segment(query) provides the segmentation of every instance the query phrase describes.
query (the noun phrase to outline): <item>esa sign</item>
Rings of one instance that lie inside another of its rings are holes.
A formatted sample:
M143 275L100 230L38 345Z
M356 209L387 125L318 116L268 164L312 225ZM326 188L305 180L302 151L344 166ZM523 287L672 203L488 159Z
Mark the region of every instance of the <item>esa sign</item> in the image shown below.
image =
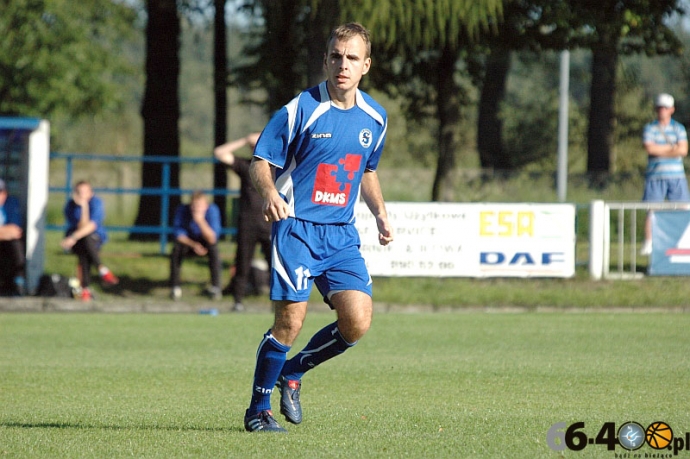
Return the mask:
M394 203L387 203L389 221L393 227L394 241L385 247L378 245L378 233L375 220L366 206L359 203L356 212L356 224L361 240L360 250L366 261L370 274L374 276L475 277L569 277L574 276L575 258L575 206L567 204L465 203Z

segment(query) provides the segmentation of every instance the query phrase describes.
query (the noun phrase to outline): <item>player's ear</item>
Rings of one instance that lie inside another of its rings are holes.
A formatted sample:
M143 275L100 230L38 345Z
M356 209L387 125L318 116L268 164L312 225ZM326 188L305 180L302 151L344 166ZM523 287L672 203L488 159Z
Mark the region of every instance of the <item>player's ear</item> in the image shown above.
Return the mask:
M369 57L365 59L363 67L362 75L363 75L367 74L370 69L371 65L371 58Z

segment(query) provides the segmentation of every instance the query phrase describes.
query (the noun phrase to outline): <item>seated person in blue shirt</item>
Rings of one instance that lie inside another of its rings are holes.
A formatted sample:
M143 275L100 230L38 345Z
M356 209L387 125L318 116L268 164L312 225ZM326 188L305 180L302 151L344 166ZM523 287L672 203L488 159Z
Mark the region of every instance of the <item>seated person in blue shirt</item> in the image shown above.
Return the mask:
M170 261L170 277L171 297L175 300L181 299L180 270L182 259L189 254L199 256L208 256L211 279L211 286L207 291L211 298L215 300L222 298L222 292L220 288L220 279L221 265L218 246L218 241L221 231L221 221L219 208L216 204L210 203L203 191L195 191L192 195L190 204L182 204L177 207L173 223L175 239Z
M65 237L60 244L64 250L71 250L78 258L78 276L81 285L80 300L89 302L92 298L92 294L89 288L92 267L97 267L99 275L103 283L107 285L115 285L119 283L119 279L101 262L100 255L101 246L107 241L107 234L104 226L105 208L102 200L96 196L90 183L82 180L76 183L73 190L72 197L64 207L64 213L68 226Z
M19 201L14 196L9 196L4 180L0 179L0 295L19 296L23 294L25 260L23 241L22 221Z

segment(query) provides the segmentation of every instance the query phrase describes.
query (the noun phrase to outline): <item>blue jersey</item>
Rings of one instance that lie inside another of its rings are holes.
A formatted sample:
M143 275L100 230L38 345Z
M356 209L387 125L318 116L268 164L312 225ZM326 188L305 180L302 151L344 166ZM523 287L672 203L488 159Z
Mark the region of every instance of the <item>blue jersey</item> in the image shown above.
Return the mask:
M104 226L105 212L104 204L100 198L94 195L88 202L90 221L93 221L96 225L95 233L99 236L102 243L106 242L107 236ZM68 227L66 233L67 237L75 231L80 220L82 211L81 206L77 205L73 200L71 200L65 205L64 212Z
M173 222L173 233L176 239L179 235L184 235L197 242L202 242L203 238L200 227L193 219L190 204L180 204L176 209ZM210 203L205 215L205 219L218 238L220 237L222 227L219 208L215 203Z
M276 188L289 206L289 216L319 224L350 223L354 222L354 205L358 199L361 180L365 170L376 171L384 145L387 126L387 118L385 110L364 92L357 90L355 107L345 110L334 106L329 97L326 81L319 85L302 92L273 116L261 134L254 151L254 156L267 161L276 167Z
M647 143L652 142L660 145L675 144L679 142L688 140L685 127L680 123L672 119L666 127L662 127L659 123L658 120L645 125L643 133L643 143ZM646 171L646 177L648 180L671 179L685 179L685 175L683 161L683 157L677 157L669 158L650 155L648 158L648 163Z
M8 196L5 201L5 202L0 208L0 227L9 224L14 224L20 227L23 226L22 222L20 206L18 199L12 196Z

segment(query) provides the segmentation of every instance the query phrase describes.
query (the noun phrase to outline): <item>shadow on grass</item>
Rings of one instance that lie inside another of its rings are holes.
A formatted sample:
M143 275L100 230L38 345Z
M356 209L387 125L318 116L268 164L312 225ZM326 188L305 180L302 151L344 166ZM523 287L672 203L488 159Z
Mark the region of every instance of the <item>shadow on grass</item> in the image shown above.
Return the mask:
M109 260L113 270L119 276L119 283L115 285L107 285L101 282L100 285L103 292L111 295L124 297L140 295L150 295L164 291L166 296L170 287L169 274L169 267L170 259L168 255L154 254L141 254L135 256L131 254L110 255ZM211 277L208 258L190 255L183 259L181 267L181 286L186 290L198 290L198 294L203 295L205 289L210 283ZM156 278L126 275L127 264L122 264L122 259L130 259L129 263L136 263L148 267L150 273ZM221 281L223 278L223 274L228 272L231 263L223 261L221 265Z
M0 422L1 427L28 429L92 429L115 430L147 430L178 431L223 432L231 431L240 432L245 432L244 428L235 426L225 427L199 427L195 426L163 425L123 425L91 424L76 422L17 422L8 421L4 422Z

